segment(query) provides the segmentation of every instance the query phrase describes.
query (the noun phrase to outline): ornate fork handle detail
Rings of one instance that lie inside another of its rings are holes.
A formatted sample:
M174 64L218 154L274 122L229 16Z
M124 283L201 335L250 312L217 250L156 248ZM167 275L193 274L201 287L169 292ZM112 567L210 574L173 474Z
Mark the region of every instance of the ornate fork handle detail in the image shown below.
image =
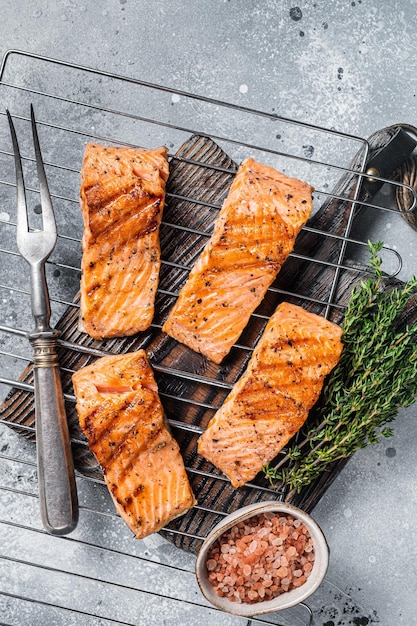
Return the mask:
M68 430L56 348L59 332L51 330L32 333L29 337L34 350L34 371L36 430L38 465L38 475L41 515L45 529L52 534L63 535L72 531L76 526L78 519L77 497L73 477L73 467Z
M57 347L57 342L60 332L51 329L50 331L46 331L34 332L29 335L29 339L32 345L34 353L34 359L33 366L34 368L59 367L58 357L56 349Z
M16 170L17 204L17 242L18 248L23 257L30 264L32 313L35 320L35 330L28 335L34 351L33 371L34 377L35 419L40 509L43 525L48 532L55 535L66 535L77 526L79 510L73 460L57 354L57 341L60 333L49 326L50 306L45 271L45 263L55 246L57 237L55 218L41 154L33 108L31 106L31 121L37 167L40 184L43 230L34 232L29 229L23 173L18 142L11 114L7 111L12 139Z

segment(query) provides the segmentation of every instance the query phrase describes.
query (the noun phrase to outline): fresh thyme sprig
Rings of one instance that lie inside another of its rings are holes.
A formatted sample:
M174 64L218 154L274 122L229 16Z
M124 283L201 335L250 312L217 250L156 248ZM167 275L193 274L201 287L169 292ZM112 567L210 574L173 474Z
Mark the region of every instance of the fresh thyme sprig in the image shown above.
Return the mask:
M383 244L379 242L369 245L374 277L363 281L353 292L344 317L342 339L344 346L339 363L328 377L312 420L308 421L306 427L302 430L300 440L275 467L268 466L263 469L272 485L278 482L298 491L318 477L336 461L350 457L357 450L392 435L392 429L385 425L394 420L399 410L412 404L417 394L417 323L411 327L399 328L398 319L409 299L417 287L417 281L414 277L402 286L387 290L382 289L383 276L379 254Z

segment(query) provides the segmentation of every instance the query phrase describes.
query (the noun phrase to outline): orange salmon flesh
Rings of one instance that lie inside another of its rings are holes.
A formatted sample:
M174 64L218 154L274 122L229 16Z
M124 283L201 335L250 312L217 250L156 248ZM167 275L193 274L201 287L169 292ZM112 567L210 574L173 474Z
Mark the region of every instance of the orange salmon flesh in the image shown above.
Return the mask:
M74 373L72 378L76 397L76 404L80 425L87 438L89 447L102 467L106 484L113 498L117 511L138 539L158 531L171 520L183 514L196 504L185 469L179 446L168 430L153 373L144 351L104 357Z
M337 325L300 307L284 302L277 309L267 324L263 334L251 357L246 370L227 397L222 407L216 412L198 443L198 452L222 471L236 488L253 479L262 468L273 459L303 425L310 410L317 401L321 391L325 377L338 363L343 348L341 341L342 329Z
M312 187L308 184L287 176L268 166L258 163L250 157L241 164L215 224L213 234L190 273L188 279L163 327L164 331L175 339L219 364L229 352L247 324L251 315L260 303L294 246L297 235L311 214L312 206Z
M165 185L169 172L166 147L162 147L152 150L106 146L90 142L86 147L81 172L80 201L84 224L82 247L81 301L80 328L96 339L132 335L149 327L153 319L155 297L159 279L160 259L159 229L165 202Z

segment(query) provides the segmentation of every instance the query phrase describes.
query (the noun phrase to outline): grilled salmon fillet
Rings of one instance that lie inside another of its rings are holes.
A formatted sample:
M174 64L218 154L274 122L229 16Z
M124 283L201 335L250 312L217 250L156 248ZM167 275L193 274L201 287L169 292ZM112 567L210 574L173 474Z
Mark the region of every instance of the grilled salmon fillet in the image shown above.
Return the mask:
M188 479L178 445L168 430L153 373L144 351L105 357L74 373L72 378L76 397L76 404L80 425L87 438L89 446L103 469L105 481L113 498L117 511L138 539L160 530L167 522L183 514L196 503Z
M277 309L269 321L261 338L252 355L245 372L235 385L222 406L213 417L198 443L198 452L222 471L236 488L253 479L263 466L273 459L305 422L309 411L318 399L325 377L339 361L342 348L341 337L342 329L337 325L300 307L284 302Z
M193 268L163 328L167 334L218 364L222 361L238 338L293 248L298 233L310 215L312 208L312 187L308 184L287 176L250 158L242 163L235 177L215 224L213 233Z
M96 339L132 335L150 326L154 312L154 301L159 277L160 261L159 228L164 207L165 185L169 172L166 147L151 150L123 147L115 147L89 143L86 147L81 172L80 201L84 225L82 244L81 305L80 328Z

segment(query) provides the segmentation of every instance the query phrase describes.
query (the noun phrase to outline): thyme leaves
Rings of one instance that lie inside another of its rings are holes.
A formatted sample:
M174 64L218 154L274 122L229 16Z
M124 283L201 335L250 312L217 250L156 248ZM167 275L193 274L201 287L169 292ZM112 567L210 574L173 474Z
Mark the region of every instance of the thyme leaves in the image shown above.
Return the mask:
M415 276L400 286L384 289L380 253L382 243L369 244L374 277L362 282L353 292L344 317L342 339L344 346L339 363L328 377L312 420L308 420L301 432L298 443L292 447L276 467L266 466L263 471L273 486L277 481L299 492L339 460L348 458L360 449L379 442L381 438L392 436L392 428L386 425L395 419L400 408L405 408L413 403L417 394L417 322L410 327L401 324L400 319L405 307L417 288L417 280Z

